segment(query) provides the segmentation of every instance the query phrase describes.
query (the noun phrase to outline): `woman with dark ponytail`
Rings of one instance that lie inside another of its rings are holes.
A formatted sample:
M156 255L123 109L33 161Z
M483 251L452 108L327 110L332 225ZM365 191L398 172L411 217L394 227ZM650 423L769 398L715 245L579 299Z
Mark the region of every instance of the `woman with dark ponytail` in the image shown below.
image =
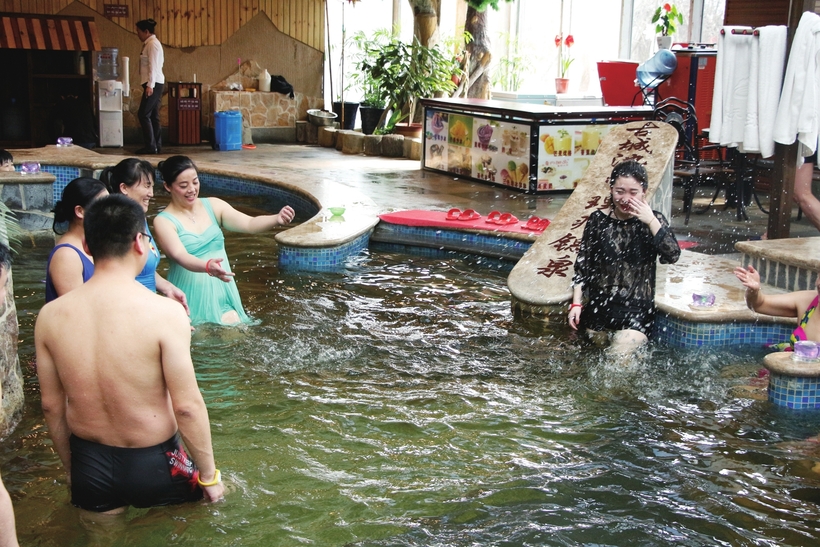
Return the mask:
M154 169L148 161L135 158L128 158L111 167L105 168L99 177L106 185L110 194L123 194L140 204L146 214L154 193ZM136 278L140 283L153 292L158 292L181 303L187 312L188 306L185 293L158 274L156 270L160 260L160 254L146 223L145 233L151 238L148 257L144 269Z
M94 270L92 258L83 251L83 240L84 236L83 225L84 211L94 200L108 194L106 187L101 181L87 177L81 177L71 181L64 189L61 200L57 202L53 211L54 215L53 229L60 237L48 258L46 276L46 303L51 301L79 286L90 278ZM66 230L61 229L67 225Z

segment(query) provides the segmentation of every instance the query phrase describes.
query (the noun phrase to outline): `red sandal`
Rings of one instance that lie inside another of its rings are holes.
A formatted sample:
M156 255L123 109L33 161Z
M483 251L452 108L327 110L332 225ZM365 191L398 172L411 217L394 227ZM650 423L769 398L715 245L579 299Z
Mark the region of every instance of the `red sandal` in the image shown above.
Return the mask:
M458 221L470 221L479 219L482 216L478 212L472 209L465 209L458 217Z
M504 212L506 213L501 214L499 218L495 222L496 224L501 225L508 225L517 224L520 220L509 212Z
M485 222L490 223L497 223L497 222L501 215L500 211L494 210L489 213L486 218Z
M461 215L461 210L457 208L452 208L447 212L446 216L446 220L458 220L460 215Z

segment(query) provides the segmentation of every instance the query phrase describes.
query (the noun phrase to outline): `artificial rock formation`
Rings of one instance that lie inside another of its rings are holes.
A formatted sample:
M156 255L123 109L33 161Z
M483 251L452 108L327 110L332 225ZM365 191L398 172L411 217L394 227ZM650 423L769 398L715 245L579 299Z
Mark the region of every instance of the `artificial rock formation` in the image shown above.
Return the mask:
M0 316L0 438L5 437L14 427L19 420L23 405L23 386L22 375L17 354L18 328L17 314L13 296L13 284L11 273L8 280L7 293L5 301L1 303Z

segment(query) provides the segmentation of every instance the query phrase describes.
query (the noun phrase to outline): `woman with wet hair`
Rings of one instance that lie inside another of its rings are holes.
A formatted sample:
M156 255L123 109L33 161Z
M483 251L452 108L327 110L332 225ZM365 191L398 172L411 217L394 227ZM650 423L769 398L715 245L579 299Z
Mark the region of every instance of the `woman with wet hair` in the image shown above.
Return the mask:
M628 353L645 343L652 330L655 313L655 288L656 266L658 259L663 263L675 263L680 255L680 248L666 218L659 211L653 211L646 201L648 178L645 168L635 161L628 161L615 166L609 179L611 206L610 211L596 210L590 215L584 230L576 261L573 282L573 296L568 315L569 326L574 330L583 329L595 339L599 333L610 338L612 352Z
M154 191L154 169L148 161L135 158L128 158L111 167L105 168L101 174L100 178L106 185L110 194L123 194L140 204L143 210L147 214ZM187 298L183 292L157 273L157 269L160 259L160 253L146 222L145 231L150 240L149 253L145 267L136 279L153 292L158 292L181 303L188 312Z
M83 226L84 210L97 198L108 195L108 190L103 182L89 177L81 177L73 180L67 185L62 194L62 199L56 203L54 210L53 231L61 236L48 258L46 272L46 303L51 301L79 286L90 278L94 270L93 260L84 250L83 241L84 235ZM61 231L62 227L67 225L65 232Z
M200 182L195 164L186 156L173 156L160 163L158 167L171 200L166 209L158 214L154 222L154 230L161 247L172 263L167 279L187 294L192 324L211 323L231 325L250 321L243 308L225 250L223 229L244 233L262 233L290 223L294 217L294 210L289 206L283 207L278 214L252 217L238 211L221 198L199 198Z

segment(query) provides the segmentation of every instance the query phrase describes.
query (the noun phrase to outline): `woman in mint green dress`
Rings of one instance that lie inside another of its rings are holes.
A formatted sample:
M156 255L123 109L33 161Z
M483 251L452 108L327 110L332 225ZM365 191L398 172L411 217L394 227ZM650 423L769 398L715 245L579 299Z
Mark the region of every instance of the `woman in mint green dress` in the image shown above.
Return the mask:
M222 229L245 233L261 233L290 223L295 215L291 206L285 206L278 214L252 217L238 211L219 198L199 198L200 184L195 164L186 156L172 156L157 165L172 199L166 209L158 214L154 221L154 232L159 245L171 262L168 280L186 294L189 307L192 324L211 323L233 325L250 321L243 308L225 250Z

